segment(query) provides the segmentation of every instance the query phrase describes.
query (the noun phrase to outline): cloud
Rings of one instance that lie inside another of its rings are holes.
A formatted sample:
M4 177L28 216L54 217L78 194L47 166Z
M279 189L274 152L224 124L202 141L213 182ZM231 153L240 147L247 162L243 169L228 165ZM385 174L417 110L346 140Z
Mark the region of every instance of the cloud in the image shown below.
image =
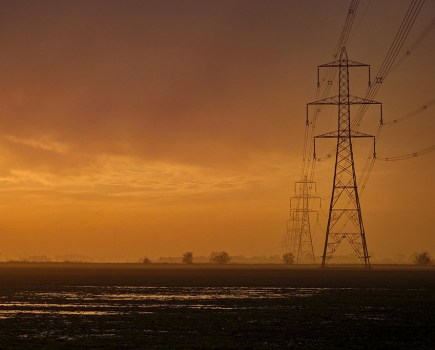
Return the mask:
M22 138L11 135L3 135L3 138L8 141L16 144L20 144L38 149L51 152L62 154L66 154L69 150L69 146L65 144L44 139L34 139Z
M10 142L52 152L65 150L69 156L63 159L28 151L33 156L25 158L24 152L17 149L13 153L33 167L49 167L52 172L83 165L102 155L136 156L145 160L213 167L234 167L251 162L258 152L288 152L292 144L296 145L299 137L288 138L292 117L289 97L294 89L281 68L287 63L289 51L276 54L284 48L272 42L285 34L280 25L289 22L278 7L259 4L262 15L245 11L246 3L217 2L209 5L193 1L179 4L175 1L169 5L144 3L120 4L115 1L106 1L104 14L99 6L80 1L67 4L52 2L43 2L29 9L20 5L4 4L4 10L11 33L1 41L5 51L1 58L8 69L0 82L3 103L0 120L4 134L14 137ZM263 11L275 16L276 23L270 23ZM260 23L253 27L251 15ZM303 133L303 115L299 126ZM288 12L292 6L283 5Z
M55 200L82 201L84 205L98 201L106 202L110 201L116 205L117 201L152 202L159 201L168 203L192 196L201 196L209 199L228 194L234 195L238 192L247 192L262 184L267 183L268 174L271 170L282 175L285 171L284 167L277 172L276 165L266 163L259 158L256 168L247 169L243 172L226 169L219 171L205 167L194 166L183 164L144 161L140 158L120 156L99 156L92 165L85 166L77 172L68 175L32 169L10 169L8 173L0 178L2 186L1 194L4 196L10 193L20 193L21 198L27 194L34 196L39 194L42 200Z

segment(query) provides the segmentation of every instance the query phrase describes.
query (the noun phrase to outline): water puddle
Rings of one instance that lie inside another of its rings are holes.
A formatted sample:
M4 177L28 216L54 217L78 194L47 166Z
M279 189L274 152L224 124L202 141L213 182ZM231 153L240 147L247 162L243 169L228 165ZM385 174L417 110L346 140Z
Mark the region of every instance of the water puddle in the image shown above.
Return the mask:
M310 298L321 293L330 293L349 288L280 288L266 287L262 288L242 287L148 287L126 286L61 286L61 290L25 291L19 291L0 299L0 319L29 315L92 316L109 316L133 313L143 314L156 312L160 309L182 309L232 311L237 310L283 308L292 309L292 300L303 298ZM249 305L245 301L256 301L255 306ZM348 318L353 318L349 313Z

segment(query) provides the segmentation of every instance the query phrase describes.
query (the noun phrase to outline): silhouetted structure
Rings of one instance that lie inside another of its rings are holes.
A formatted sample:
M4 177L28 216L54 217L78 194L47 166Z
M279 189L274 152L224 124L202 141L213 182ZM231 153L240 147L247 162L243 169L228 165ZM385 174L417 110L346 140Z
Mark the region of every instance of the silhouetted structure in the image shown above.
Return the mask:
M354 61L348 59L346 48L342 47L338 60L318 66L318 81L320 68L338 68L339 79L338 86L338 96L330 97L312 102L307 104L307 124L308 122L308 105L336 105L338 109L338 123L337 130L320 135L314 137L314 159L316 155L315 139L320 138L332 138L337 139L335 167L334 176L324 248L322 259L322 268L333 257L334 253L342 241L346 239L366 268L370 268L370 263L361 211L356 178L352 145L352 138L371 138L375 141L375 137L351 129L351 105L368 105L377 104L381 106L381 124L382 122L382 105L378 102L363 98L350 95L349 68L360 67L367 67L370 87L370 66L365 64Z
M311 193L314 188L315 191L315 182L308 181L306 177L301 181L295 182L295 192L296 196L290 198L290 217L287 224L287 234L285 238L285 246L287 254L292 254L294 261L291 263L311 262L315 263L315 258L312 240L310 218L310 214L318 212L310 208L310 203L312 199L320 199L320 197L313 196Z

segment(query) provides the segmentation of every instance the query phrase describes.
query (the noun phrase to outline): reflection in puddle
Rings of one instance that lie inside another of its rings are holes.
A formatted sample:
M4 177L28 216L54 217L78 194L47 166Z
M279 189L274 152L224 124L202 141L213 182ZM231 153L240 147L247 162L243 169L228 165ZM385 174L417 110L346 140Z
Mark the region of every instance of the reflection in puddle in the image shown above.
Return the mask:
M220 287L148 287L100 286L70 287L66 286L60 291L47 292L37 291L21 291L8 296L7 300L3 297L0 303L0 318L9 318L26 314L98 316L117 315L132 313L150 313L159 308L179 309L181 308L203 310L234 310L249 309L248 305L243 305L243 300L272 300L310 297L322 291L318 288L252 288L244 287L240 288ZM257 305L256 308L266 308L271 306L263 306Z
M125 286L34 286L27 290L22 289L0 295L0 325L14 324L19 334L15 334L15 338L34 340L56 339L62 341L104 342L111 343L113 339L125 339L126 334L143 335L152 339L175 336L197 337L202 324L209 325L211 332L222 331L228 326L223 320L237 318L237 325L242 324L253 332L264 328L282 324L279 317L295 314L302 315L307 309L311 313L319 304L327 310L340 315L340 319L351 322L367 321L372 322L383 322L389 319L390 306L355 304L355 306L346 306L346 312L341 312L342 304L323 303L323 297L346 295L358 295L362 289L336 288L278 288L266 287L262 288L234 287L147 287ZM325 318L319 321L324 326L332 326L333 320ZM377 295L379 290L369 289ZM236 336L243 333L237 330Z
M32 310L28 309L8 309L6 310L0 310L0 317L9 314L9 315L28 314L51 314L56 315L54 314L61 315L79 315L86 316L90 315L94 316L107 315L112 315L119 314L119 312L107 311L82 311L84 310L76 311L53 310L40 310L36 309Z

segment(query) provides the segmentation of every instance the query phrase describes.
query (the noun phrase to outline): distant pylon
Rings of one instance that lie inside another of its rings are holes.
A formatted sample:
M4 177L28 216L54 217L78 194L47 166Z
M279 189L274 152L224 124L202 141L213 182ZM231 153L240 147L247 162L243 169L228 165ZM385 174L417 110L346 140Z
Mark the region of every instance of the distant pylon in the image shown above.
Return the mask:
M307 112L309 105L338 105L338 124L337 131L330 132L314 137L314 157L316 157L315 142L316 138L337 138L336 157L333 184L322 262L322 268L331 259L341 242L346 239L366 268L370 268L370 259L368 251L365 232L363 223L356 179L352 143L352 138L365 138L369 137L375 140L374 136L351 130L351 105L376 104L382 107L380 103L363 98L351 96L349 89L349 67L368 67L370 86L370 65L348 60L346 48L342 47L338 60L319 66L318 70L325 67L337 67L339 71L338 96L328 98L312 102L307 105Z
M315 191L315 182L309 181L305 177L304 179L295 183L295 196L290 197L290 217L287 226L286 248L288 252L292 253L296 263L299 263L311 261L315 264L315 258L312 240L310 218L311 213L317 213L317 211L310 209L310 201L313 199L320 199L320 197L312 196L311 193L314 188Z

